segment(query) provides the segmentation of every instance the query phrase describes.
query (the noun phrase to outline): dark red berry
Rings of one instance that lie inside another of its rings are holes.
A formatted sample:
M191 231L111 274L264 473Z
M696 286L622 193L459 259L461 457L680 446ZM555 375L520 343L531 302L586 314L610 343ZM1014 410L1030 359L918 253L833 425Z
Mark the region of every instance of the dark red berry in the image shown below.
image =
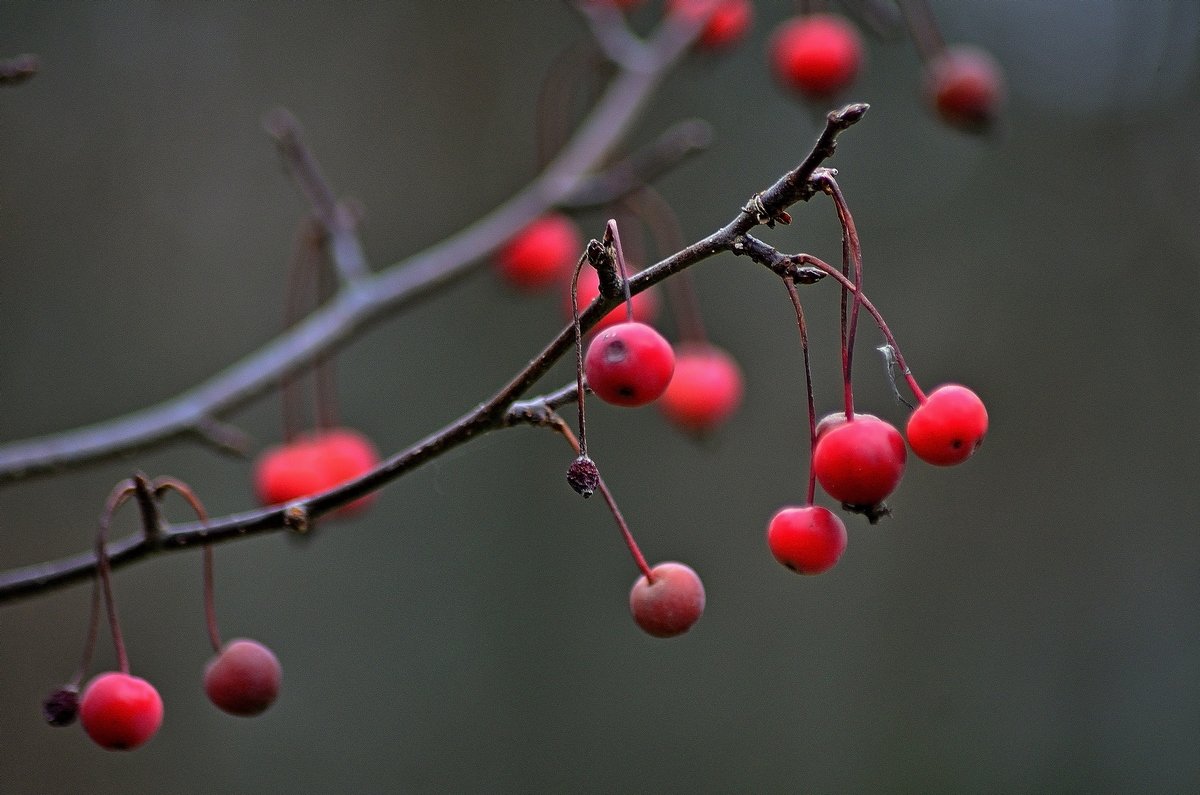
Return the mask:
M649 325L636 322L624 322L605 330L595 337L589 345L583 361L588 385L599 398L614 405L636 407L650 403L662 395L671 380L675 362L674 353L669 343Z
M773 516L769 524L767 534L768 545L773 555L780 563L799 574L816 574L826 571L836 564L847 546L847 531L841 519L824 507L813 505L783 508Z
M204 689L211 702L225 712L239 716L254 716L260 714L273 704L278 694L281 682L281 667L276 657L267 647L253 640L240 639L231 641L224 646L219 654L207 664L204 675Z
M652 581L648 581L644 574L635 583L630 594L630 609L635 621L642 630L655 637L665 638L677 636L688 631L703 614L706 599L703 584L694 570L684 564L675 562L664 562L651 569Z
M789 19L777 28L770 43L770 60L775 75L783 85L813 99L827 99L849 86L859 71L863 57L863 48L860 37L852 24L842 17L831 14L820 13Z
M689 0L668 0L667 12L689 22L693 22L699 19L701 15L708 13L707 21L696 42L699 47L711 50L723 49L732 45L744 37L750 26L753 16L753 6L749 0Z
M583 242L576 224L564 214L552 213L536 219L505 244L498 252L495 263L499 273L507 282L520 289L532 291L556 285L569 276L583 250Z
M888 423L872 416L856 414L848 421L825 430L818 439L813 457L813 466L817 479L828 494L846 505L867 508L879 505L897 486L903 474L906 457L906 448L901 434Z
M955 465L968 459L982 443L988 427L988 416L984 404L972 390L958 384L947 384L934 389L913 412L908 421L906 431L909 444L917 456L928 463L943 466Z
M569 465L567 473L567 480L572 489L585 498L590 497L600 485L600 476L597 466L590 457L580 455Z
M925 81L925 91L934 109L945 123L970 131L985 131L998 116L1004 95L1004 83L1001 69L993 57L985 51L974 47L960 45L948 48L928 65Z
M63 727L73 724L77 718L79 706L79 693L76 687L65 687L54 691L43 700L43 716L49 725L57 727Z
M151 739L160 727L163 716L163 704L155 688L143 679L120 672L109 672L98 675L87 686L82 696L79 715L82 726L91 739L102 747L111 750L129 750L139 747Z
M743 382L741 372L733 358L723 350L710 345L691 344L681 347L677 353L674 373L666 390L658 404L664 414L672 423L685 430L698 433L711 431L725 422L740 404L743 392Z
M378 451L364 435L350 429L336 428L301 436L291 443L273 448L263 453L255 464L255 490L262 505L274 505L302 498L337 486L374 468L380 461ZM336 514L346 516L363 509L376 498L371 493L343 507Z
M632 296L632 307L634 320L645 323L652 322L658 312L658 293L652 288ZM585 267L579 274L577 289L578 306L581 313L599 294L599 276L593 268ZM602 318L592 330L593 334L625 321L628 314L624 302ZM566 317L570 320L572 313L570 291L568 282L564 305Z

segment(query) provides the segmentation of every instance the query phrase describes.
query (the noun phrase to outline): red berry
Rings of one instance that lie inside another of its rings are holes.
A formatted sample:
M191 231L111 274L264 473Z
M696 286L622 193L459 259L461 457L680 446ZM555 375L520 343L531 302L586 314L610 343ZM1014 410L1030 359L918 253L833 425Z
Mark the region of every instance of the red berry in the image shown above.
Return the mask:
M946 384L932 391L914 411L908 421L906 431L909 444L917 456L928 463L945 466L961 463L970 457L982 443L988 427L988 415L983 403L972 390L958 384Z
M497 254L496 265L501 276L516 288L532 291L555 285L569 276L583 250L583 242L574 221L564 215L553 213L533 221L505 244Z
M939 116L950 125L973 131L982 131L996 118L1003 100L1004 83L1001 69L992 56L983 50L968 46L956 46L947 49L929 64L925 80L925 92Z
M903 474L906 457L906 448L900 433L889 423L874 417L856 414L848 421L826 430L818 440L813 457L813 467L818 480L829 495L845 504L860 507L877 506L896 488Z
M111 750L132 750L149 741L159 729L163 716L163 705L157 690L144 679L118 672L109 672L98 675L88 685L83 694L79 711L81 724L91 739L102 747Z
M693 345L681 347L677 355L674 373L669 384L658 405L669 420L684 430L700 433L712 430L722 424L736 409L741 402L743 387L741 372L733 358L726 352L711 345Z
M771 552L780 563L799 574L816 574L824 572L836 564L847 546L847 531L841 519L824 507L813 505L783 508L774 515L768 526L767 539Z
M276 700L281 682L281 667L276 657L268 648L253 640L240 639L231 641L207 664L204 675L204 689L211 702L225 712L240 716L255 716L266 710Z
M652 581L648 581L644 574L635 583L630 594L630 608L635 621L642 630L653 636L662 638L673 637L687 632L703 614L706 599L703 584L694 570L684 564L675 562L664 562L651 569Z
M849 85L857 75L863 58L863 46L857 31L850 22L837 15L820 13L790 19L777 28L770 43L770 59L776 77L786 86L814 99L825 99L837 94Z
M380 460L378 452L365 436L351 429L335 428L301 436L291 443L270 449L261 455L255 465L255 489L262 505L274 505L305 497L337 486L374 468ZM338 515L349 515L369 505L376 496L371 493L339 509Z
M652 322L658 311L658 299L656 291L652 288L631 297L634 320L645 323ZM581 312L599 295L599 276L591 267L585 267L580 272L577 287L578 306ZM623 303L603 317L591 332L595 333L625 321L628 313ZM572 313L569 279L564 304L566 318L571 319Z
M698 46L712 50L722 49L731 45L742 39L750 27L753 15L753 6L749 0L689 0L668 0L667 11L690 23L698 20L701 15L708 14L707 21L696 42Z
M636 407L650 403L663 394L671 380L675 362L673 350L668 342L650 326L636 322L625 322L606 329L590 342L584 358L584 368L588 384L599 398L614 405Z

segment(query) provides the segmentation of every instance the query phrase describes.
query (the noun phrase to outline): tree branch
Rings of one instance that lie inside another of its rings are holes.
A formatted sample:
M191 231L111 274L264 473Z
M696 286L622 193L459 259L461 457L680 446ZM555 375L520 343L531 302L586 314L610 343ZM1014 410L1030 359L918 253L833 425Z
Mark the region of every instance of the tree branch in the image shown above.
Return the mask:
M284 529L305 532L317 518L375 490L473 438L492 431L522 425L543 425L554 408L575 399L575 383L545 395L518 402L519 398L573 346L574 324L568 324L543 350L491 398L448 425L385 460L373 470L333 489L282 505L174 527L164 526L156 533L135 535L107 544L109 563L114 570L149 555ZM637 293L723 250L745 255L775 270L793 260L746 233L760 221L744 209L723 228L639 273L630 280L630 293ZM833 152L836 136L861 118L867 106L861 104L829 114L827 126L809 156L761 195L763 205L778 216L787 206L813 193L808 183L814 170ZM94 551L0 573L0 603L89 578L98 564ZM581 329L589 330L624 298L599 296L580 316Z

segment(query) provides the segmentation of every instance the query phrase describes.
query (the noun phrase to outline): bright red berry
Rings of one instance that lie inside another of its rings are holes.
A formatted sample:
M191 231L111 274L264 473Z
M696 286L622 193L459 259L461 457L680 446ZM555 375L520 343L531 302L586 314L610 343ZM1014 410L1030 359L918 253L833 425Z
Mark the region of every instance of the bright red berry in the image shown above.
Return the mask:
M253 640L238 639L228 642L217 655L207 664L203 679L205 692L212 703L227 713L240 716L255 716L266 710L276 700L281 682L281 666L276 657L267 647Z
M776 77L786 86L814 99L825 99L837 94L849 85L857 75L863 58L863 46L858 33L851 23L838 15L820 13L790 19L777 28L770 43L770 59Z
M682 346L677 354L674 373L669 384L658 405L669 420L684 430L701 433L713 430L727 420L740 404L743 392L743 381L740 369L729 354L713 345L694 345Z
M917 456L928 463L945 466L961 463L970 457L982 443L988 427L988 416L984 404L972 390L958 384L947 384L934 389L913 412L908 421L906 431L909 444Z
M896 488L903 474L906 457L906 448L902 436L891 424L874 417L856 414L848 421L825 430L818 439L813 457L815 476L827 493L844 504L860 507L877 506Z
M775 558L783 565L800 574L819 574L835 566L847 546L847 531L841 519L824 507L813 505L808 506L783 508L774 515L769 524L767 534L768 545Z
M583 242L576 224L564 214L552 213L536 219L512 238L499 250L495 262L501 277L517 288L531 291L556 285L568 276L583 251Z
M694 570L684 564L676 562L664 562L651 569L652 581L648 581L644 574L635 583L630 594L630 609L635 621L642 630L655 637L665 638L677 636L688 631L702 615L706 600L703 584Z
M274 505L305 497L337 486L374 468L380 460L378 452L368 439L358 432L344 428L334 428L301 436L291 443L273 448L263 453L256 462L254 479L257 496L263 505ZM369 505L376 496L371 493L338 510L338 515L349 515Z
M658 311L658 293L652 288L632 296L633 319L643 323L652 322ZM599 295L599 276L591 267L585 267L580 271L577 287L578 306L581 312ZM628 313L623 303L602 318L591 331L595 333L625 321ZM569 279L564 304L566 317L570 319L572 314Z
M990 54L978 48L960 45L947 49L929 64L925 80L925 91L932 105L943 121L951 125L972 131L983 131L998 115L1004 94L1004 82L1000 66Z
M748 30L753 19L753 7L750 0L669 0L667 4L667 12L689 22L697 20L704 14L708 14L707 21L696 42L699 47L716 50L730 46L743 38Z
M662 395L671 380L675 365L675 357L672 347L658 332L646 324L635 322L625 322L604 330L590 342L584 358L584 367L588 385L599 398L614 405L636 407L650 403Z
M159 729L163 716L163 704L157 690L144 679L119 672L109 672L98 675L88 685L83 694L79 710L81 724L91 739L102 747L111 750L132 750L149 741Z

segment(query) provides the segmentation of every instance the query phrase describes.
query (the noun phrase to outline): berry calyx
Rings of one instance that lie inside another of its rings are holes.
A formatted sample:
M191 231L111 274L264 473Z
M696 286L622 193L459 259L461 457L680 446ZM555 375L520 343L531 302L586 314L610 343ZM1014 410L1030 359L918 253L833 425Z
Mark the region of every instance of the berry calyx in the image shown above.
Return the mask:
M689 0L669 0L666 7L668 14L672 14L685 21L693 22L708 12L708 18L696 41L696 46L710 50L718 50L731 46L744 37L750 26L753 15L753 6L749 0Z
M692 344L681 347L677 354L674 373L666 390L658 404L666 417L675 425L687 431L698 433L711 431L725 422L740 404L743 392L743 381L740 369L732 357L723 350L707 344Z
M163 705L157 690L144 679L119 672L109 672L98 675L90 682L84 691L79 709L80 722L91 739L103 748L111 750L131 750L144 744L152 738L160 727L163 715Z
M770 61L776 77L783 85L813 99L826 99L842 91L855 79L863 58L863 44L854 26L844 18L833 14L818 13L789 20L777 27L770 44Z
M769 524L767 534L768 545L773 555L781 564L800 574L818 574L832 568L840 558L847 546L847 531L841 519L824 507L813 505L783 508L774 515Z
M927 66L924 90L928 99L942 120L948 124L970 131L983 132L997 118L1004 95L1004 83L1001 69L993 57L983 49L960 45L946 49Z
M906 431L908 442L917 456L928 463L941 466L949 466L961 463L971 457L982 443L988 427L988 416L984 404L972 390L957 384L947 384L934 389L913 412L908 421Z
M294 442L266 450L255 463L254 484L259 501L264 505L280 504L330 489L367 472L379 463L379 454L370 441L360 433L346 428L334 428L300 436ZM345 506L335 513L340 516L350 515L363 509L376 498L371 493Z
M824 430L816 444L812 464L816 478L827 493L845 505L866 509L878 506L896 488L903 474L906 458L906 448L902 436L891 424L869 415L854 414L848 421Z
M652 288L632 296L631 302L634 321L649 323L655 318L658 312L658 293ZM577 284L577 293L578 305L581 312L599 296L599 276L592 268L586 267L580 271ZM625 321L628 313L625 304L623 303L606 314L593 328L591 333L597 333ZM568 320L572 319L572 310L569 284L565 296L564 309Z
M703 614L706 600L703 584L694 570L684 564L676 562L665 562L652 567L650 581L644 574L635 583L630 594L630 607L634 620L643 631L655 637L664 638L673 637L687 632Z
M636 407L650 403L662 395L670 383L675 365L675 356L670 344L650 326L637 322L623 322L603 331L589 344L584 360L584 369L589 387L601 399L617 406Z
M281 667L277 658L267 647L253 640L239 639L228 642L206 666L203 680L205 692L212 703L227 713L239 716L254 716L260 714L273 704L278 694L281 681Z
M583 250L583 242L576 224L564 214L552 213L534 220L506 243L498 252L495 263L500 276L519 290L533 291L556 285L566 278Z

